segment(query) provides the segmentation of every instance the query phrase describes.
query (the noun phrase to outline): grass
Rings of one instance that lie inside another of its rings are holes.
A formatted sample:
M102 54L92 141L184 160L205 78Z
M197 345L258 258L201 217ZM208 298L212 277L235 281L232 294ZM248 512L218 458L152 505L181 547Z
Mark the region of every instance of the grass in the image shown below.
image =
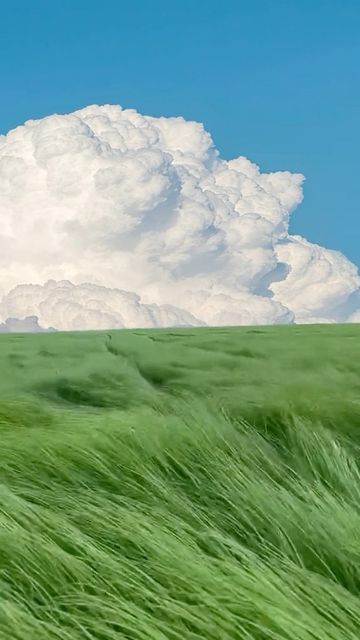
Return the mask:
M0 336L0 640L357 640L360 636L360 327L355 325L95 332Z

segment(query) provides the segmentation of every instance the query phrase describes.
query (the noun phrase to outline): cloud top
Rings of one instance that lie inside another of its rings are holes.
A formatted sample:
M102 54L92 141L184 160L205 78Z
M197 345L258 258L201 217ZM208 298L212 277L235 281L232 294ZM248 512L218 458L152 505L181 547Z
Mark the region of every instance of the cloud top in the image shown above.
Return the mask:
M258 167L243 157L228 161L221 159L209 135L201 124L178 118L155 118L113 105L98 106L94 105L67 115L54 115L38 120L31 120L0 138L0 277L0 317L37 315L41 325L65 329L106 328L110 326L159 326L175 324L256 324L322 321L326 322L349 321L358 316L360 279L356 268L341 254L310 243L298 236L289 236L289 216L302 199L302 175L285 172L262 174Z

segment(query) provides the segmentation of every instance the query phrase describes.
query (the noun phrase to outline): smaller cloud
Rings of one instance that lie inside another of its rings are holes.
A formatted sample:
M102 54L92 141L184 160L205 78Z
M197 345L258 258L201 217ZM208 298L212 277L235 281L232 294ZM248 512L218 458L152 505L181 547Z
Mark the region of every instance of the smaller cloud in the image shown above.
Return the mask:
M121 290L86 283L75 285L66 280L58 281L50 280L44 285L23 284L17 286L4 296L0 304L0 315L11 319L10 325L20 327L20 322L25 328L11 329L16 331L35 330L38 321L41 326L55 326L57 330L84 330L126 328L145 328L179 326L200 326L206 324L189 312L183 309L170 304L144 304L137 294ZM14 318L26 318L26 320L14 320ZM8 326L9 320L2 326ZM31 325L32 329L25 329Z
M16 318L7 318L4 323L0 323L0 333L29 333L48 332L52 332L57 330L52 327L44 328L39 325L38 316L28 316L22 319Z

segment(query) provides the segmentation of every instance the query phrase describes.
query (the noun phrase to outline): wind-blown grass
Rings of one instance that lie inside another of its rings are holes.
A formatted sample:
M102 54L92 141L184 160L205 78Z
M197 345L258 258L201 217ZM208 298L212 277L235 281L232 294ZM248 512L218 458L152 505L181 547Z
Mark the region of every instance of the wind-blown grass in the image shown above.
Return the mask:
M359 427L359 327L280 327L248 329L91 333L0 337L0 364L4 374L0 388L0 638L5 640L149 640L357 640L360 636L360 511Z

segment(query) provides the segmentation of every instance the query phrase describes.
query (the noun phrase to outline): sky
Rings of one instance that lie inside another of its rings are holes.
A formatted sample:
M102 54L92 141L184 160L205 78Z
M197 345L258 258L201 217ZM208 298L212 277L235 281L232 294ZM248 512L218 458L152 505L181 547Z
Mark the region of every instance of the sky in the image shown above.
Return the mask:
M82 0L24 1L1 2L0 76L1 80L0 134L31 118L41 118L52 113L66 113L90 104L116 103L153 116L178 115L204 123L222 156L228 159L241 155L260 165L262 171L288 170L305 174L304 200L293 215L290 230L326 247L339 250L360 266L359 217L360 190L358 148L359 133L360 5L359 0L222 0L104 0L100 3Z

